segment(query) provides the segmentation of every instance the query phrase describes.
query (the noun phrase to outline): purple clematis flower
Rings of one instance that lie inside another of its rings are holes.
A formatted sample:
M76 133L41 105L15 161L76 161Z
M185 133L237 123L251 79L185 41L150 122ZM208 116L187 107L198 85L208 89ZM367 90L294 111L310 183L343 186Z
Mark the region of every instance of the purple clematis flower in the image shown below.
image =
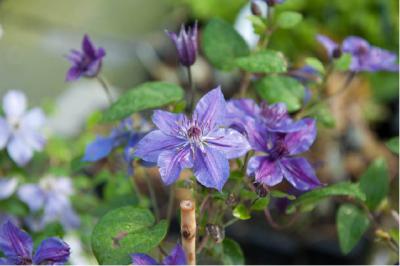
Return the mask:
M183 24L179 33L179 36L178 34L166 31L167 34L174 43L177 50L180 63L185 66L189 67L194 64L196 59L198 47L197 38L198 38L197 33L197 21L192 28L190 28L186 31Z
M44 265L65 264L70 256L70 250L68 245L60 239L54 237L48 238L42 241L34 254L33 253L33 242L31 237L25 232L20 229L11 222L7 220L0 228L0 251L2 251L5 256L4 258L0 258L0 265Z
M97 48L94 45L87 34L85 34L82 43L82 51L80 51L73 49L67 57L67 59L71 62L72 66L68 71L66 75L66 81L72 81L77 80L82 76L91 78L96 77L101 69L102 63L103 58L106 54L105 50L101 47Z
M70 197L73 193L73 186L69 177L61 177L57 178L50 176L40 179L39 184L26 184L21 186L18 190L17 194L22 201L27 204L31 212L35 213L43 209L43 217L42 215L38 221L31 217L28 217L27 221L28 221L33 230L42 230L47 224L55 221L59 221L65 229L71 229L79 227L80 221L78 216L71 205L70 201Z
M303 125L300 130L285 133L279 132L270 132L262 125L256 125L255 131L252 135L252 142L253 147L256 152L263 152L267 154L260 156L259 155L251 157L248 163L247 174L255 177L256 182L272 186L279 184L284 178L293 186L297 189L302 191L311 189L321 185L316 176L313 168L305 158L294 158L293 156L304 152L308 150L316 138L316 124L314 119L306 118L303 121Z
M177 180L181 171L185 168L193 168L194 174L199 182L203 185L210 188L215 188L220 191L227 180L229 175L229 159L237 158L243 156L250 148L249 144L245 137L236 130L227 128L222 128L225 122L226 104L224 97L219 87L208 93L200 99L193 114L192 119L187 118L184 114L176 114L160 110L155 111L152 118L153 122L160 130L155 130L146 135L137 145L136 156L150 162L157 162L163 182L168 185L171 184Z
M187 261L185 253L181 245L177 244L175 247L167 257L166 256L161 264L162 265L187 265ZM140 253L136 253L131 255L132 263L134 265L159 265L156 260L149 256L145 254Z
M5 117L0 116L0 150L6 147L9 155L14 162L19 166L24 166L32 159L34 151L42 151L45 143L44 136L39 132L45 123L45 116L43 112L40 108L34 108L28 111L27 110L27 100L25 94L20 91L12 90L7 92L3 98L3 108L5 115Z
M359 37L355 36L350 36L343 40L341 46L342 52L351 54L352 58L351 64L349 68L351 71L358 72L366 72L389 71L396 72L400 69L397 60L397 55L393 53L383 49L371 45L365 40ZM329 57L335 57L335 51L339 49L340 51L340 45L334 42L327 37L322 35L318 35L317 40L324 46L328 53Z

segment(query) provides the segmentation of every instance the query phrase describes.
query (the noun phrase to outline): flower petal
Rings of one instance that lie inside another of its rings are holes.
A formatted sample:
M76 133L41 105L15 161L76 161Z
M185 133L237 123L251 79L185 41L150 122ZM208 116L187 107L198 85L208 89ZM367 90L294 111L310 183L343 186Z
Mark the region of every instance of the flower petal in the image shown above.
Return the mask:
M25 95L23 92L16 90L12 90L7 92L5 96L3 98L3 109L6 115L6 117L11 118L18 121L19 119L24 113L27 107L27 100Z
M70 255L70 250L69 246L65 242L60 239L52 237L53 238L48 238L42 241L37 250L35 256L34 254L33 262L35 265L46 264L44 265L64 264L67 262Z
M21 124L22 127L26 127L32 130L38 130L42 128L45 124L46 120L46 116L41 108L34 108L30 110L22 117Z
M18 183L18 182L17 178L1 178L0 181L0 200L8 198L14 193L17 187Z
M86 56L87 55L91 60L96 59L96 51L94 46L90 38L87 34L85 34L82 43L82 49Z
M130 254L132 260L132 264L135 265L158 265L157 261L155 260L151 257L145 254L140 253Z
M316 38L319 43L323 45L326 50L329 57L332 57L333 55L334 50L338 48L338 44L336 43L328 37L324 35L317 35L317 37Z
M199 149L195 149L194 162L194 174L199 182L206 187L214 188L221 191L229 176L229 163L224 154L212 148L205 146L204 148L204 152Z
M206 137L206 141L209 146L221 152L225 155L227 159L231 159L240 157L246 154L251 148L249 143L245 137L237 131L233 129L220 128L212 132Z
M220 87L217 87L209 92L201 98L197 104L193 115L193 119L198 121L199 124L203 131L203 134L206 135L210 131L218 126L223 124L225 119L226 113L226 103Z
M307 151L316 139L317 132L316 123L314 119L310 118L306 118L301 120L304 124L302 128L299 131L287 133L285 137L285 145L288 150L290 155L295 155Z
M106 157L110 154L114 147L114 138L97 136L95 140L86 147L85 153L83 159L82 157L82 161L91 162L95 162Z
M9 126L7 122L4 118L0 117L0 150L4 148L7 143L10 136L10 130Z
M247 124L249 120L253 120L259 115L260 111L259 107L254 100L250 99L236 99L228 101L226 106L227 110L226 119L226 125L233 128L238 130L239 132L247 135L249 131L247 128Z
M253 173L257 182L265 184L269 186L273 186L279 184L283 180L283 176L281 168L279 162L275 160L271 160L268 156L253 156L249 161L247 171L250 175Z
M313 168L305 158L285 158L281 160L281 166L285 179L290 183L297 189L302 190L308 190L320 186L321 184L317 177L316 178L315 172Z
M102 64L102 60L101 58L93 61L88 65L86 71L84 73L85 76L88 77L96 77L99 72L101 68Z
M189 158L190 154L190 150L188 148L184 148L178 151L167 150L162 152L159 156L157 165L159 166L159 171L163 182L167 185L174 183L179 177L179 175L183 168L187 168L191 167L191 163Z
M137 157L149 162L158 162L158 155L165 150L170 150L174 149L183 144L183 140L179 139L175 137L164 134L161 130L154 130L141 139L141 140L136 146L136 150L134 154Z
M9 155L16 164L21 167L26 165L31 159L33 156L33 150L31 146L30 146L24 141L22 137L21 137L16 136L12 138L7 147L7 150Z
M28 205L29 209L33 212L35 212L42 208L44 204L45 196L44 192L43 191L38 185L34 184L26 184L21 186L20 186L17 192L17 194L21 201L22 201Z
M77 66L72 66L68 71L66 75L65 79L67 82L72 81L78 80L81 76L82 74L82 70Z
M177 244L173 250L171 251L170 255L164 258L163 263L165 265L187 265L187 261L185 253L181 245Z
M30 262L32 254L33 244L31 237L25 232L20 229L11 222L7 221L0 227L0 249L8 259L8 260L14 264L25 264Z
M185 115L181 114L176 114L160 110L156 110L153 114L152 119L153 123L164 133L168 135L175 136L179 133L180 129L180 123L182 123L185 118Z

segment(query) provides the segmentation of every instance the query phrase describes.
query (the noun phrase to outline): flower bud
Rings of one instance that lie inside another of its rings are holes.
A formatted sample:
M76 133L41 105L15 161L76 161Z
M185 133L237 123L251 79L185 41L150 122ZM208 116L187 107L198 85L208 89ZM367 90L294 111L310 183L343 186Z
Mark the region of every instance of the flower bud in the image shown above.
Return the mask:
M196 59L198 47L197 40L197 21L194 26L186 31L183 24L178 36L176 33L166 32L167 34L174 43L177 50L178 55L180 63L185 66L189 67L194 64Z

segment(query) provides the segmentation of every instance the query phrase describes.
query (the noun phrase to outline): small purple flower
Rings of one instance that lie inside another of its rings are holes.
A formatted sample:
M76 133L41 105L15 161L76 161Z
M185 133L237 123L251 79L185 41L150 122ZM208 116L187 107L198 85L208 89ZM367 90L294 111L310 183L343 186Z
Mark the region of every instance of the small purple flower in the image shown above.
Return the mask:
M14 162L19 166L24 166L32 159L34 151L42 151L45 143L44 137L40 132L46 120L43 111L39 108L34 108L28 111L27 110L27 100L25 95L22 91L11 90L4 95L3 100L3 108L5 115L5 117L0 116L0 150L6 147L9 155Z
M45 239L41 242L34 255L33 252L33 243L32 239L28 234L17 227L11 222L7 220L0 228L0 251L2 251L5 257L0 259L0 265L44 265L65 264L70 256L70 250L68 245L60 239L54 237Z
M168 256L163 259L162 265L187 265L187 261L185 253L181 245L177 244L175 247ZM132 264L135 265L159 265L156 260L149 256L145 254L139 253L134 253L136 254L131 254Z
M310 118L305 118L301 129L295 131L283 133L279 132L269 132L263 125L258 125L254 128L253 141L252 140L253 147L256 152L263 152L267 155L258 155L251 157L248 163L247 174L255 177L256 182L272 186L279 184L284 178L293 186L299 190L308 190L321 185L316 176L313 168L305 158L292 157L308 150L316 138L316 127L315 120Z
M85 34L82 43L82 51L80 51L73 49L67 57L67 59L71 62L72 66L68 71L66 75L66 81L71 81L78 80L81 76L92 78L97 76L101 68L103 58L106 54L105 50L100 47L96 49L94 45L87 34Z
M160 130L155 130L146 135L137 145L135 156L139 157L146 161L153 162L157 162L163 182L168 185L176 181L181 171L185 168L193 168L194 174L199 182L203 185L210 188L215 188L220 191L227 180L229 175L229 159L237 158L243 156L250 148L249 144L245 137L236 130L227 128L222 128L225 122L226 104L224 97L219 87L208 93L200 99L193 114L192 119L188 119L184 114L176 114L160 110L155 111L152 118L153 122Z
M0 178L0 200L3 200L9 198L15 191L17 187L18 183L18 182L17 178Z
M181 27L181 29L178 35L172 32L166 31L167 34L174 43L177 50L180 63L185 66L189 67L195 63L198 48L197 37L198 39L197 32L197 21L192 28L190 28L186 31L183 24Z
M39 220L36 220L32 217L28 217L27 221L28 221L33 230L41 230L49 223L56 221L60 222L64 227L66 229L71 229L79 227L80 221L78 216L71 205L70 201L70 197L73 193L73 186L69 177L61 177L57 178L50 176L40 179L39 184L27 184L23 185L19 188L17 193L21 201L27 204L32 213L36 213L42 209L43 209L43 216L41 216Z

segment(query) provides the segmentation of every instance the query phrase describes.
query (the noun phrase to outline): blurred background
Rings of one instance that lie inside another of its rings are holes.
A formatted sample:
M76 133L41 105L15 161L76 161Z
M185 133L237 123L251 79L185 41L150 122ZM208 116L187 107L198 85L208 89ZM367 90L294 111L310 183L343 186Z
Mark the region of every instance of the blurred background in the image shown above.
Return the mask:
M104 75L113 87L113 93L118 94L146 80L159 79L180 82L184 73L179 67L172 44L164 33L165 28L176 32L182 23L198 21L201 28L210 18L219 17L234 23L239 12L248 1L242 0L63 0L0 0L0 97L9 89L20 89L26 93L31 105L42 105L52 114L50 120L51 130L57 135L69 138L79 135L88 116L94 111L107 106L107 100L96 81L83 80L72 83L65 83L65 74L70 64L64 57L71 49L80 47L82 36L88 32L95 44L105 48L107 52L103 67ZM398 160L381 143L398 134L399 106L398 73L360 74L353 84L353 88L333 102L332 111L335 122L335 129L321 129L319 140L309 157L329 161L329 167L324 167L320 174L322 181L329 182L358 176L369 162L378 156L384 156L389 162L392 175L395 179L391 194L394 202L398 202ZM272 37L270 47L283 52L294 66L301 66L306 56L315 56L324 59L325 53L315 40L316 33L323 33L339 41L349 35L358 35L368 40L372 44L396 52L399 46L398 10L400 3L396 0L286 0L285 4L277 8L300 11L305 19L295 30L281 30ZM334 202L319 207L311 225L305 220L302 229L278 231L269 228L262 217L246 222L240 222L229 228L227 233L241 244L248 264L266 263L271 264L350 264L379 263L389 256L381 246L366 238L347 256L341 255L337 242L334 221ZM194 75L200 89L206 90L217 84L223 84L228 96L238 85L238 78L211 69L205 59L200 59L196 64ZM329 82L330 87L342 83L343 77L337 74Z

